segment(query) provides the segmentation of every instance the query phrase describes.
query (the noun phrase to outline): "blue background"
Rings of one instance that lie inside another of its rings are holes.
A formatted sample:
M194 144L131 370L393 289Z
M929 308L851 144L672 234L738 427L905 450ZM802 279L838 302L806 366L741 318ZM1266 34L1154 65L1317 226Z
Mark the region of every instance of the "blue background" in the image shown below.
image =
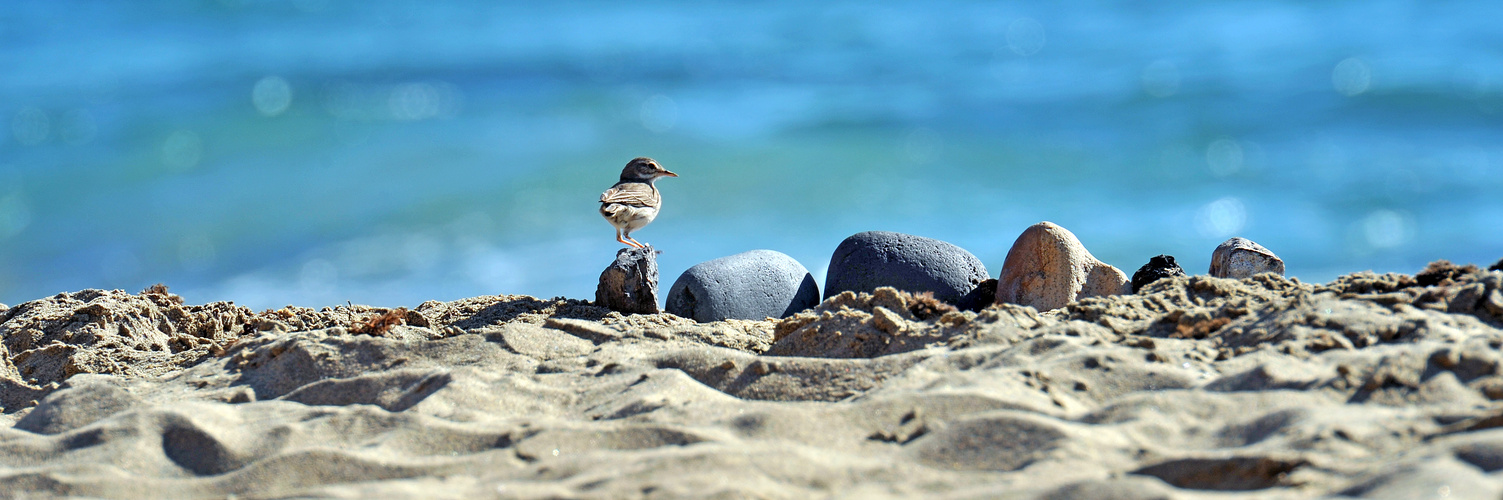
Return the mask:
M862 230L895 230L947 240L976 253L996 276L1012 240L1031 223L1049 219L1072 230L1096 256L1130 273L1156 253L1174 254L1190 273L1204 273L1215 244L1235 234L1256 240L1286 259L1288 274L1313 282L1360 270L1414 272L1434 258L1488 265L1503 255L1503 4L1496 2L842 2L499 2L165 1L127 2L10 1L0 10L0 301L10 304L81 288L140 288L161 281L194 303L228 299L257 308L361 303L394 306L496 293L592 298L597 276L619 248L595 201L632 156L651 156L683 177L660 181L666 205L657 221L635 235L659 248L664 287L694 263L761 247L789 253L822 279L830 254L843 237Z

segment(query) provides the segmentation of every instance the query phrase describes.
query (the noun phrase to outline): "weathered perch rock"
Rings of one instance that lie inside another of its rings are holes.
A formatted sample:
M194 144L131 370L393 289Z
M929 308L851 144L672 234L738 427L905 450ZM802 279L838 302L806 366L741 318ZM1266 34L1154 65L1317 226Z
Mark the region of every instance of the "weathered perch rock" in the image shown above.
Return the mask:
M660 312L658 305L658 272L655 258L656 252L649 246L642 248L624 248L618 251L615 261L601 273L596 293L595 304L625 314L656 314Z

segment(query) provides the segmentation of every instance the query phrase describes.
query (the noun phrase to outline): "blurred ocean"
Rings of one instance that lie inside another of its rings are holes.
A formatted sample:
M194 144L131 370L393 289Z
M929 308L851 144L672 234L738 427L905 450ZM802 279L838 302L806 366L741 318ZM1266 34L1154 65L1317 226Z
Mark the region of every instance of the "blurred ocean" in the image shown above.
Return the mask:
M1493 1L1139 2L416 2L189 0L118 2L11 0L0 6L0 302L11 304L86 287L137 290L161 281L193 303L228 299L255 308L356 303L393 306L495 293L592 298L596 279L619 247L596 202L632 156L652 156L682 177L660 181L666 208L637 238L659 247L663 289L694 263L761 247L789 253L822 278L834 246L851 233L879 228L944 239L974 252L996 276L1012 240L1029 224L1049 219L1073 231L1096 256L1131 273L1154 254L1171 253L1191 273L1204 273L1213 247L1233 234L1252 238L1285 258L1289 275L1318 282L1360 270L1414 272L1434 258L1488 265L1503 255L1503 3Z

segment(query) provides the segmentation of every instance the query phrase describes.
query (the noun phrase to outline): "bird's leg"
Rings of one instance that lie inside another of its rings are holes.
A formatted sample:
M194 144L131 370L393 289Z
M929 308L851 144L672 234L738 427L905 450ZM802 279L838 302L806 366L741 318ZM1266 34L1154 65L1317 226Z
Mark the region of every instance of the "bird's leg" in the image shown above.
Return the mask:
M637 248L641 248L638 244L624 240L620 229L617 229L616 233L617 235L617 241L623 244Z
M629 232L626 236L626 239L630 240L633 244L634 243L637 248L645 248L646 246L647 245L641 243L630 237Z

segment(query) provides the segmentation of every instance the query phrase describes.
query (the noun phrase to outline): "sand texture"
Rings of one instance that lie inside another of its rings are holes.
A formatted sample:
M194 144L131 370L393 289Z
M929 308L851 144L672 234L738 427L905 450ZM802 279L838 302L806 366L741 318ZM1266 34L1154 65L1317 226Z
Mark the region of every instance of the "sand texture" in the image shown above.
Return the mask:
M699 323L667 314L621 316L583 301L495 295L392 309L359 306L255 312L227 303L189 305L162 289L140 293L88 290L20 304L0 313L4 355L0 373L0 496L447 498L1302 498L1334 496L1377 498L1499 498L1503 489L1503 383L1503 273L1437 263L1418 275L1356 273L1319 286L1264 273L1240 281L1195 275L1161 280L1132 295L1088 298L1048 313L1006 303L972 313L893 289L835 295L817 307L781 320Z

